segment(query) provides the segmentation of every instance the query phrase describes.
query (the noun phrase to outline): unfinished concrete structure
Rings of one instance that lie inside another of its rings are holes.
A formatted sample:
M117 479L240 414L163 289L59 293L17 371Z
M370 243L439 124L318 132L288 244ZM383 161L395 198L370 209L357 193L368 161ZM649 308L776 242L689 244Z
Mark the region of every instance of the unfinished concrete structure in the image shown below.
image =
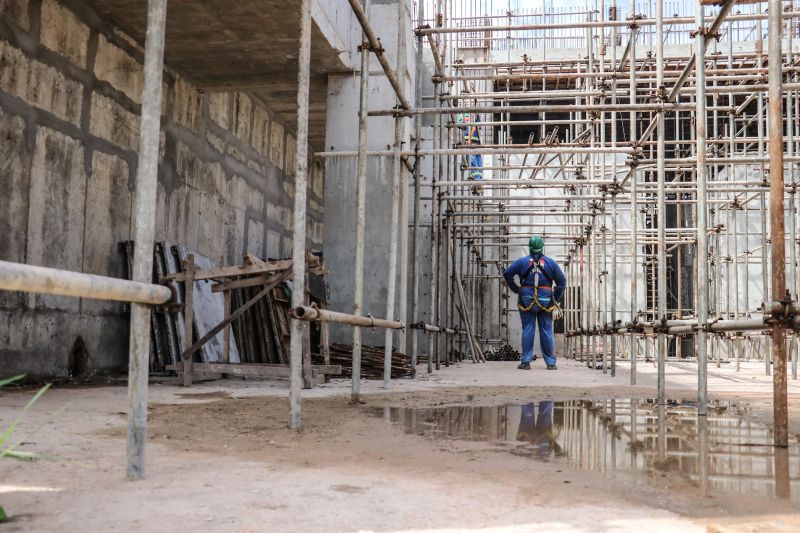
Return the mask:
M181 242L222 264L233 264L241 254L293 258L290 427L301 428L300 396L304 330L308 320L341 323L331 336L353 343L352 399L359 400L360 343L385 344L385 386L389 386L393 347L426 360L428 371L466 356L479 363L486 348L515 338L513 306L499 275L531 232L543 233L572 283L565 302L565 352L614 377L617 360L628 359L634 384L637 361L655 359L659 365L658 398L663 403L669 357L696 357L699 416L706 414L706 365L758 357L775 377L775 444L788 444L786 400L787 353L796 379L798 310L796 162L799 99L793 50L797 14L792 3L715 1L684 2L668 18L664 2L594 3L576 9L515 12L507 2L303 1L292 7L220 2L9 1L0 4L0 106L6 188L0 282L2 293L2 370L54 377L85 369L108 370L130 363L129 477L143 476L150 306L171 301L169 290L153 285L149 248L154 239ZM332 312L305 306L306 249L322 248L329 269ZM138 244L131 282L122 282L117 242L133 239ZM457 113L480 117L481 146L465 145ZM95 300L131 301L131 327L120 304ZM485 158L479 170L467 159L477 152ZM384 329L361 335L362 325Z

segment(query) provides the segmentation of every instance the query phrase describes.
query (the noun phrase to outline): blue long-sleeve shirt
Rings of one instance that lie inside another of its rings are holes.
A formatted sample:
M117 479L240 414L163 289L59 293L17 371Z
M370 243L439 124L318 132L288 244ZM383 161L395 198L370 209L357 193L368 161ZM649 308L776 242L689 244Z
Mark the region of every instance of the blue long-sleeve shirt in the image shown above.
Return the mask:
M555 301L560 301L566 287L566 278L561 268L552 258L543 255L533 258L539 262L540 273L539 286L548 286L552 288L553 297ZM521 257L513 262L504 272L504 278L508 286L514 293L518 293L520 289L514 278L516 277L520 278L520 285L528 287L533 287L536 272L536 268L531 269L531 255Z

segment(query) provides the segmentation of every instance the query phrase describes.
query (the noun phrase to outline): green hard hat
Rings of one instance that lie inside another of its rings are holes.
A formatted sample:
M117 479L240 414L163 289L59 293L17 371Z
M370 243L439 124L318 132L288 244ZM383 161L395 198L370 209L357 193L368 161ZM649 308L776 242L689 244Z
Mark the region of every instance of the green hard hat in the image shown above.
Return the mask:
M531 254L539 254L543 253L544 247L544 239L540 236L536 235L529 238L529 250Z

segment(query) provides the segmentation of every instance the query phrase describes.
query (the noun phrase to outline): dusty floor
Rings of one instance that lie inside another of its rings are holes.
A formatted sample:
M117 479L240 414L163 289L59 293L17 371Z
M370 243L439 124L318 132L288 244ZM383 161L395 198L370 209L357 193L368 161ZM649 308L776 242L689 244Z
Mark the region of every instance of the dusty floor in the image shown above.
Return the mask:
M641 364L638 385L631 387L625 365L621 364L616 378L586 369L576 362L560 361L558 372L516 371L513 363L463 364L427 375L422 371L415 381L398 381L386 392L375 381L363 384L364 405L348 404L349 381L337 381L307 392L303 405L304 431L297 433L284 428L287 416L286 382L225 381L202 383L189 390L163 383L151 385L150 435L145 482L124 482L126 389L120 386L55 388L34 408L28 427L64 405L63 413L46 424L24 449L59 456L61 460L30 463L0 461L0 503L13 518L0 531L182 531L198 527L205 531L637 531L702 531L719 524L759 523L762 530L800 530L797 503L733 496L700 496L696 484L618 472L578 471L565 460L542 462L499 451L489 443L469 440L437 440L404 432L379 416L384 406L431 406L464 403L486 405L555 399L645 398L654 394L655 367ZM737 374L730 367L710 368L710 389L715 397L754 399L754 416L768 419L771 382L760 365L751 364ZM668 388L670 397L692 397L695 384L694 364L680 363L668 366ZM2 427L31 395L29 390L0 395L0 420ZM800 432L800 384L791 381L793 432Z

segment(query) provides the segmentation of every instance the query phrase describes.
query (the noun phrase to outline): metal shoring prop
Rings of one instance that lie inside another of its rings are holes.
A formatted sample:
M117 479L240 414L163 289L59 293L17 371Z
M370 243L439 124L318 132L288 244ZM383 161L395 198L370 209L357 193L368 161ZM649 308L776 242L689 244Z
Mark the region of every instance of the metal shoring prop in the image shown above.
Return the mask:
M132 280L142 283L151 283L153 272L153 247L156 217L155 210L156 203L161 121L162 84L164 65L165 30L167 7L167 0L148 0L144 68L144 86L142 96L142 115L140 127L138 170L134 193L133 214L133 231L135 244ZM151 309L147 304L132 303L129 344L127 457L126 476L129 481L143 479L145 468L145 444L147 440L147 416L149 365L151 330Z
M304 306L305 292L306 258L306 213L307 191L309 88L310 80L311 28L310 0L302 0L300 7L300 30L298 64L298 91L297 148L295 166L295 195L293 219L292 274L292 308ZM304 328L309 327L304 322L297 320L290 320L290 379L289 402L289 429L302 429L301 408L302 368Z
M631 239L631 306L631 321L636 322L638 311L638 286L637 282L638 246L637 241L638 219L638 179L634 160L631 169L631 183L630 187L631 201L630 215ZM629 91L629 103L635 105L637 94L635 50L635 34L632 30L631 43L631 59L629 69L630 84ZM630 385L636 385L637 375L638 339L635 333L631 335L630 364ZM637 137L636 111L632 105L629 116L630 126L630 141L635 144ZM636 0L631 0L630 5L631 18L636 13ZM636 22L633 18L630 23L632 28L636 27Z
M358 156L356 168L356 218L354 272L353 315L361 315L363 311L364 265L364 248L366 217L367 131L367 101L369 78L369 43L362 29L361 59L359 92L358 135ZM360 328L353 328L352 339L351 402L356 403L360 402L361 358L362 354L362 332ZM364 15L368 21L370 9L370 0L363 0Z
M413 217L413 234L411 254L412 260L411 316L414 321L420 318L419 292L420 273L420 263L419 259L422 241L420 229L421 187L421 163L420 156L416 155L414 167L414 194ZM415 105L422 106L423 66L423 39L421 35L417 35L415 90ZM411 333L411 362L412 368L416 369L419 348L417 329L413 329ZM419 152L422 134L422 128L421 117L417 116L414 120L415 149ZM424 24L424 2L418 2L417 7L417 14L418 28Z
M666 200L665 183L666 179L665 164L665 117L663 112L658 112L655 118L657 122L657 151L658 211L657 216L658 238L657 285L657 293L658 321L667 321L667 255L666 232ZM664 73L664 42L663 27L664 11L663 2L658 1L656 11L656 41L657 68L656 89L659 101L663 95ZM657 360L657 389L658 402L661 407L666 404L665 368L667 349L667 338L665 332L659 331L658 337Z
M405 180L402 168L401 154L404 131L404 125L403 118L399 115L394 118L394 139L392 165L392 187L390 228L407 233L406 227L399 224L403 193L402 189L406 189L402 185ZM388 320L394 320L396 311L402 311L404 307L396 310L395 300L398 285L404 288L402 280L398 283L397 275L398 271L398 256L402 260L403 254L399 253L400 243L400 236L395 236L390 242L388 273L388 285L386 307L386 315ZM406 55L405 20L405 2L398 2L398 45L397 72L404 76ZM383 388L387 390L390 386L393 349L393 330L387 328L385 334ZM401 99L402 92L397 92L399 105L407 105ZM398 341L402 341L403 336L398 334ZM404 319L401 313L400 320ZM402 299L407 295L402 294Z
M699 60L696 70L696 104L697 108L695 120L698 194L697 211L697 227L707 228L707 200L706 127L705 60L706 37L703 22L704 7L703 0L698 0L696 9L697 25L697 33L695 39L695 55ZM698 372L698 415L707 415L707 337L706 330L708 323L708 264L707 260L708 250L707 232L698 230L696 259L697 265L697 285L696 289L697 299L698 330L696 339Z
M783 31L781 15L782 4L781 0L769 0L769 87L769 155L771 252L772 266L771 276L772 302L791 302L791 296L786 293L784 194L784 164L782 96L782 75L781 71L782 55L782 35ZM785 338L786 325L778 319L772 327L772 344L774 367L773 380L774 442L777 447L787 447L789 438L788 426L787 371L787 358ZM785 493L778 496L788 497L788 486ZM776 467L779 467L776 454Z

